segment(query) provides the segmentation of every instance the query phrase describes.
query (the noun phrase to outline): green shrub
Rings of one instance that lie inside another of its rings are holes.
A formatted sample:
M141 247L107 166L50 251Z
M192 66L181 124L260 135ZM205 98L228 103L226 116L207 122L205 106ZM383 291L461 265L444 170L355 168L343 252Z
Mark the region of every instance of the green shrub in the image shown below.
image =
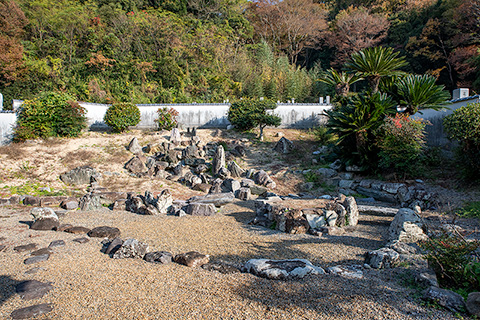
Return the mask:
M478 258L474 252L479 248L480 244L477 240L473 241L466 241L461 236L453 234L444 234L436 238L431 238L421 244L422 248L426 250L426 258L436 273L440 286L445 288L457 290L462 289L468 292L477 291L480 289L480 271Z
M480 201L472 201L474 202L469 202L464 206L456 211L456 214L466 217L473 217L480 218Z
M130 103L114 103L108 108L106 113L104 117L104 122L110 127L111 127L113 132L124 132L129 126L133 126L137 125L140 121L140 111L138 107L134 104Z
M260 134L259 138L263 141L263 129L267 126L273 126L278 127L281 123L281 118L273 114L267 112L276 108L276 104L272 101L268 100L246 99L242 99L237 102L232 104L228 112L228 119L232 125L234 125L237 130L242 131L247 131L259 126L260 130Z
M29 139L44 138L57 136L60 137L77 137L87 125L86 110L77 103L74 98L67 94L52 92L46 92L31 100L26 100L23 104L18 114L16 127L14 129L14 141L23 141Z
M325 145L333 144L337 141L338 137L334 134L331 133L327 127L323 126L318 126L320 127L315 128L313 132L315 138L322 146Z
M379 155L379 167L385 169L392 169L399 173L413 173L417 165L417 161L421 155L422 149L425 144L425 134L424 130L426 123L421 120L411 119L408 115L396 114L395 117L387 116L384 122L379 128L376 133L377 137L376 142L380 150Z
M469 104L456 110L450 115L444 118L443 124L448 138L450 139L459 140L460 146L457 155L465 177L471 179L480 179L480 151L480 103L475 103L473 104Z
M154 120L158 123L159 130L170 130L177 126L177 122L176 118L179 114L175 109L171 108L164 107L157 110L158 116L158 118Z

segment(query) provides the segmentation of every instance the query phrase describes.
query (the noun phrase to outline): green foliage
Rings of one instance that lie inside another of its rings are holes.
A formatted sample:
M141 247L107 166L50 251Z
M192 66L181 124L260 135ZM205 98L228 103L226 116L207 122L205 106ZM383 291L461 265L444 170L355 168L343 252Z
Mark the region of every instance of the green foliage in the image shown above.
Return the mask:
M452 289L463 289L469 292L480 290L480 264L477 257L474 252L479 248L480 244L478 241L467 241L460 236L455 234L444 234L438 237L429 239L421 244L422 248L426 250L426 257L429 263L435 271L441 287Z
M4 190L11 194L23 195L40 196L62 196L67 194L64 190L54 191L48 191L47 186L38 183L28 182L18 186L7 186L3 187Z
M328 131L330 130L325 126L320 126L316 128L315 128L313 132L314 135L316 140L322 145L328 145L333 144L337 141L338 137L334 134Z
M281 123L281 118L268 112L276 108L276 104L272 101L268 100L246 99L242 99L232 104L228 112L228 119L232 125L234 125L237 130L242 131L247 131L259 126L262 134L264 126L273 126L278 127Z
M164 107L163 108L159 108L157 111L158 117L155 121L158 125L159 130L170 130L177 126L177 122L176 118L179 114L174 108L170 108Z
M354 163L372 169L376 167L378 151L376 147L374 132L383 124L384 119L387 115L395 112L394 104L391 98L383 94L377 93L369 95L364 94L350 98L347 103L331 110L327 112L329 118L327 124L329 132L338 136L337 146L339 147L338 153L346 163Z
M396 94L400 106L405 106L406 110L405 112L412 115L419 111L419 109L431 109L438 110L443 107L450 98L450 94L444 90L444 86L436 85L436 78L429 75L409 75L404 77L400 77L396 83L396 87L397 91Z
M77 103L70 95L61 93L51 92L46 92L32 100L28 100L23 103L17 118L17 123L14 129L14 141L23 141L29 139L53 137L55 136L62 137L77 137L86 126L87 122L85 115L87 111Z
M480 201L474 201L468 203L464 206L456 211L456 215L457 214L464 217L473 217L480 218Z
M480 178L480 155L480 103L474 103L458 109L451 114L444 118L443 124L448 138L458 140L460 145L457 155L465 177L472 180Z
M325 83L334 88L336 95L341 96L347 96L350 90L350 86L355 83L363 79L362 77L356 74L348 74L345 72L339 72L332 68L331 68L320 77L318 81Z
M380 168L387 169L392 169L396 172L401 173L414 173L418 165L418 161L425 143L425 135L424 130L426 123L421 120L411 119L406 115L396 114L395 117L387 116L384 123L380 126L376 133L377 139L377 145L380 150L379 155L380 159L379 164Z
M129 126L133 126L137 125L140 121L140 111L138 107L134 104L130 103L114 103L108 108L104 117L104 121L108 126L112 128L112 131L117 133L125 131Z

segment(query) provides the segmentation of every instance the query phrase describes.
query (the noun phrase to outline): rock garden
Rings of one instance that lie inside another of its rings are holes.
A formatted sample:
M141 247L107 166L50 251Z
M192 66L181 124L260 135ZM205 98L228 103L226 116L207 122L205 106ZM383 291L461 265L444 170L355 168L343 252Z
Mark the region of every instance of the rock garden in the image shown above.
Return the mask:
M478 311L476 296L470 294L467 301L457 293L440 288L435 272L428 263L420 243L436 232L458 232L471 238L476 236L474 222L466 221L444 224L449 218L437 215L434 209L453 201L461 201L460 195L444 199L446 191L419 180L400 183L363 178L355 168L345 168L333 163L328 168L306 169L288 163L299 149L310 150L303 161L312 162L320 155L314 144L304 145L295 139L308 140L308 133L294 130L266 131L267 142L253 144L247 136L220 130L175 129L152 134L137 132L112 136L91 132L80 138L55 141L30 141L22 145L2 147L4 194L1 200L0 243L2 297L0 311L2 318L22 319L34 317L41 319L101 318L162 319L172 318L197 319L205 317L242 319L287 318L362 318L366 310L372 319L398 318L453 319L455 314ZM324 182L323 187L309 184L306 178L312 171ZM424 306L425 302L443 307L437 310Z

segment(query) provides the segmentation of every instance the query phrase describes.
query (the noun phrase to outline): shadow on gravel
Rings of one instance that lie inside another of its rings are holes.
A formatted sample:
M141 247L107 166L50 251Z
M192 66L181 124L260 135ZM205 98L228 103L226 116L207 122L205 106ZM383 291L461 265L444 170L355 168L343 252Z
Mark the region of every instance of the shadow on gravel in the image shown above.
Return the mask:
M9 276L5 275L0 275L0 306L4 304L9 298L15 294L16 294L15 289L17 285L21 282L14 279Z

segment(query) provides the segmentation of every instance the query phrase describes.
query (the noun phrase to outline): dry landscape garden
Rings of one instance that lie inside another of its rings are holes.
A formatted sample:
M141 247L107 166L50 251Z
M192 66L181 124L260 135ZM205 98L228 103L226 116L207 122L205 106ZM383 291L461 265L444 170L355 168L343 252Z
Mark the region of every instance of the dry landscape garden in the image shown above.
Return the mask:
M375 1L341 1L285 0L281 1L205 0L158 1L154 0L0 1L0 89L6 100L23 99L19 109L0 112L16 116L11 136L0 148L0 319L477 319L480 315L480 103L469 103L444 111L463 99L451 99L449 90L461 88L479 89L480 2L475 0ZM229 127L192 126L178 121L180 104L223 103L227 104ZM307 128L287 126L275 112L280 102L287 102L294 109L302 104L329 106L323 114L311 114L315 123ZM138 104L162 104L155 114L155 128L139 128L142 115ZM109 104L100 126L94 124L81 101ZM442 117L430 121L422 119L422 112L438 112ZM448 143L434 145L431 139L440 137ZM327 103L315 104L322 96L330 96Z

